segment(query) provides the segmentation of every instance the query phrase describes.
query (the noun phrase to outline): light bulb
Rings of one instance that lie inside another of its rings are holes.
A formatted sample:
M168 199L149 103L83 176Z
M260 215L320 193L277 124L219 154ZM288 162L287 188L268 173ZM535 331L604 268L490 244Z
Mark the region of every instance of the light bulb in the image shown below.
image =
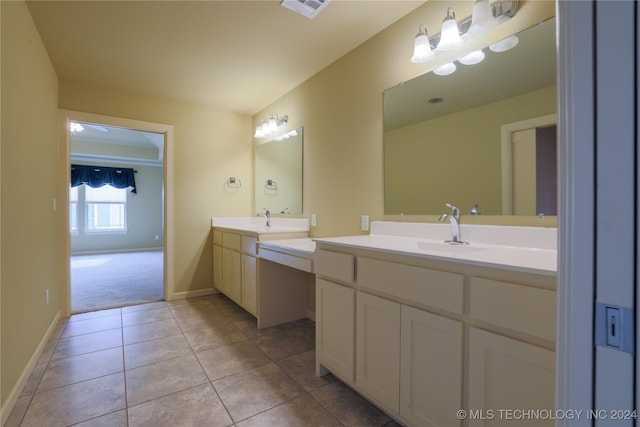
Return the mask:
M489 0L476 0L473 10L471 26L469 28L468 33L472 35L480 35L485 33L496 26L497 26L498 22L494 17Z
M452 8L449 7L447 17L443 20L440 39L437 48L442 51L452 50L460 46L464 42L460 35L457 22L455 18L455 14Z
M457 67L454 63L450 62L438 67L433 70L434 74L438 75L443 76L449 75L455 72Z
M416 63L421 63L426 62L434 57L435 55L432 50L431 47L426 30L426 28L422 29L422 26L420 32L416 35L415 39L414 48L414 53L411 59L411 62Z
M459 58L458 59L459 62L465 65L474 65L479 63L483 61L485 57L485 53L481 50L477 50L470 53Z
M489 47L491 51L499 53L507 51L511 49L516 46L520 42L517 36L513 35L490 45Z

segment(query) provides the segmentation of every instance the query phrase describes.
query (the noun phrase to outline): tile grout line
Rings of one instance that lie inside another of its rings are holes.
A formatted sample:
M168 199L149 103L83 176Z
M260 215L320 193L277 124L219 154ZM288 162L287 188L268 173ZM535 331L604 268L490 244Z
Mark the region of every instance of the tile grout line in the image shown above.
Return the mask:
M213 384L213 381L209 377L201 362L188 339L187 338L178 319L175 317L175 313L171 310L170 310L173 317L180 331L188 345L192 353L207 379L209 384L217 397L232 423L234 427L236 424L227 406L224 402L222 398Z

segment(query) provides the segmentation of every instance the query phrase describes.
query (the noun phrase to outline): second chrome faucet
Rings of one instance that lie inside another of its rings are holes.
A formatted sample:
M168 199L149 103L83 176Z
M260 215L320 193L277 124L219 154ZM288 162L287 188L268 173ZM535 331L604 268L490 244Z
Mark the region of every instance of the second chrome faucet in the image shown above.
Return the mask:
M257 216L264 216L266 220L266 224L264 225L268 228L271 227L270 215L270 211L268 209L264 208L262 208L262 212L257 214L259 215Z
M449 220L451 227L451 239L444 242L454 244L469 244L461 239L460 224L460 210L456 206L446 203L446 206L451 209L451 213L445 213L440 216L439 221L444 222L445 220Z

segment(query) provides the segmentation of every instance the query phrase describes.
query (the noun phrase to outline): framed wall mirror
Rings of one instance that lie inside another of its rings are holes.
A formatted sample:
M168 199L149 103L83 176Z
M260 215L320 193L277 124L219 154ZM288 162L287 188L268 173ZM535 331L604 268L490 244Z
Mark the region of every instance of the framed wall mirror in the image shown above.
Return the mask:
M486 47L483 51L486 56L483 62L469 66L458 64L456 72L447 76L439 76L430 72L384 91L384 192L385 214L436 215L446 211L445 202L457 205L465 215L471 211L486 215L556 215L557 184L556 180L555 119L557 101L556 78L556 23L554 17L517 34L518 44L508 51L495 52Z
M303 192L303 127L287 133L287 138L279 137L264 143L256 145L254 151L255 203L256 213L260 213L264 207L272 213L297 214L302 214Z

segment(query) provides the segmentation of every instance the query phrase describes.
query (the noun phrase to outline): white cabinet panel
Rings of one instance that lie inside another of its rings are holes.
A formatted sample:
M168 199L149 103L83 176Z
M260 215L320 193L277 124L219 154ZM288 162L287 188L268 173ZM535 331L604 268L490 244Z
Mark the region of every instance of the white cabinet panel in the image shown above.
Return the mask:
M460 422L456 415L461 406L462 386L462 352L463 328L461 322L402 305L401 318L401 370L400 415L416 426L458 426Z
M316 278L316 361L349 382L354 382L355 324L355 290L318 278Z
M257 267L256 258L248 255L242 255L242 301L241 306L250 313L255 316L257 316Z
M556 291L537 288L477 277L471 277L471 306L470 313L473 318L552 341L556 340Z
M366 393L386 407L397 413L399 409L400 365L400 304L392 301L357 291L356 305L357 309L356 336L356 384Z
M461 314L463 310L464 274L455 273L367 258L358 257L358 283L365 288L388 295L410 301L414 304L429 306Z
M240 253L230 249L222 248L222 292L231 299L238 304L241 304L241 257Z
M222 263L222 247L218 245L213 245L213 275L214 285L218 290L222 291L222 268L223 270Z
M512 426L515 422L519 426L553 426L554 420L529 419L515 421L499 411L539 409L553 410L555 406L555 357L554 352L537 346L475 328L471 328L470 337L469 394L469 410L493 411L493 419L469 419L469 426Z

